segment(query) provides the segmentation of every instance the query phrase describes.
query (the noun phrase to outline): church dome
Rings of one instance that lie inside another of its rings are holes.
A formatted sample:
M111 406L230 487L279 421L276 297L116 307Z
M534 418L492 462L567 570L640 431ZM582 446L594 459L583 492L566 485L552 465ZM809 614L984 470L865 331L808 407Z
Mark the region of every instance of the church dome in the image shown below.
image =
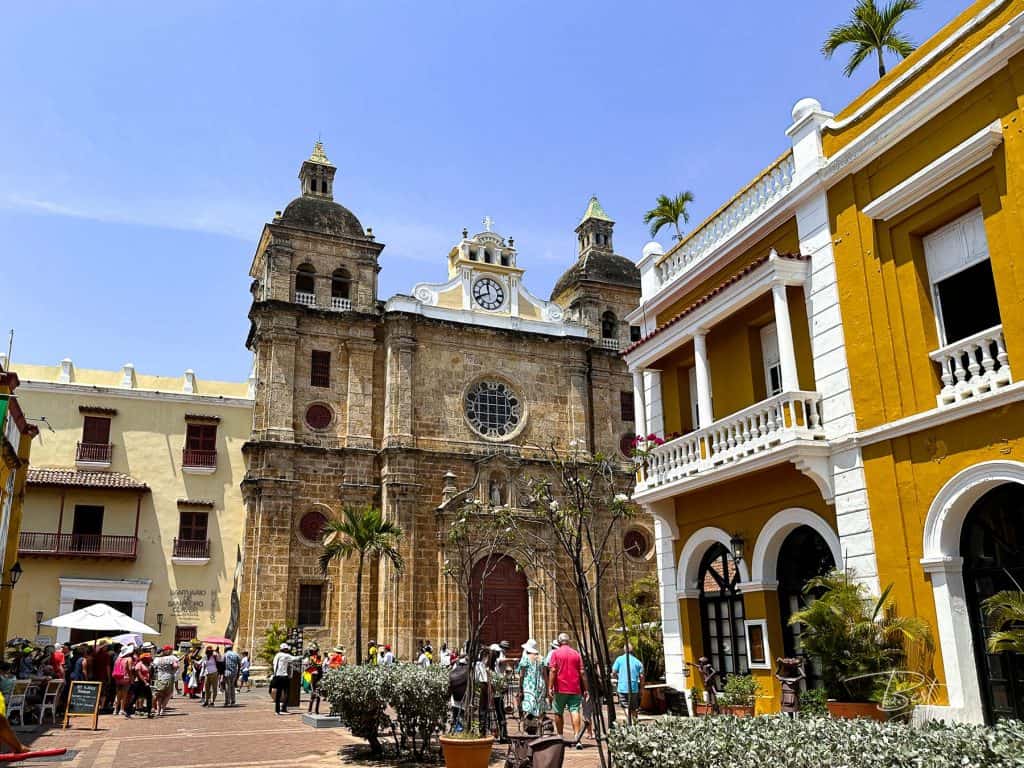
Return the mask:
M552 301L570 288L581 282L594 282L640 289L640 276L639 269L631 260L613 253L592 250L575 262L558 280L551 294Z
M363 227L356 216L345 207L329 199L307 195L303 195L290 202L283 212L280 219L281 223L328 234L364 238L365 234Z

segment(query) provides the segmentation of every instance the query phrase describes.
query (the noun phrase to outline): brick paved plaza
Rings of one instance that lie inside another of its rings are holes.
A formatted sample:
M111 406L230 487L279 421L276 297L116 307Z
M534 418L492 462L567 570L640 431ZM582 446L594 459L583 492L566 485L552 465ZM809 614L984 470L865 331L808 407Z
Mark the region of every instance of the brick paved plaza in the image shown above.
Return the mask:
M265 688L239 695L239 707L231 709L201 707L200 702L177 697L172 702L172 710L162 718L135 717L131 721L110 715L100 717L98 730L94 732L80 718L68 731L47 726L33 733L20 733L22 740L37 750L65 747L79 752L73 759L61 758L62 762L41 759L9 764L23 768L130 768L248 768L292 768L296 766L319 768L352 763L377 766L388 763L366 759L365 741L352 737L346 728L315 730L303 724L297 709L286 717L276 717ZM583 751L567 750L565 765L569 768L587 768L598 765L597 753L591 740ZM505 747L496 744L492 764L503 763ZM515 731L514 720L509 727Z

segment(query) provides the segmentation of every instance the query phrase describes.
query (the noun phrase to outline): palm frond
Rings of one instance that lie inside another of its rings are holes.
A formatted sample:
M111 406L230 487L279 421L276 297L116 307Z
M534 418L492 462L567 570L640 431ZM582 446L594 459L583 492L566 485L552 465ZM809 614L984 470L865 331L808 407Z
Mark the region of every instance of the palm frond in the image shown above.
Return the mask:
M895 0L879 9L874 0L859 0L852 10L848 21L829 30L821 50L824 57L829 60L840 47L850 45L855 47L844 69L844 75L848 77L874 53L881 57L883 52L887 51L901 58L908 56L917 46L907 37L896 29L908 12L918 9L920 5L919 0Z

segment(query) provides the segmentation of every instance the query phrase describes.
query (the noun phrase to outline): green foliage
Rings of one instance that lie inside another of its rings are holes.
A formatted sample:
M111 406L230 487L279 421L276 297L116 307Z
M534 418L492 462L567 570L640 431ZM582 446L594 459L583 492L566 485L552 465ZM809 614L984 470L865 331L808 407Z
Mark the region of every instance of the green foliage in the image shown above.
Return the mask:
M278 653L281 643L286 642L291 632L294 628L294 625L289 623L284 628L275 622L267 631L262 645L257 654L257 658L267 664L271 664L275 655Z
M1017 590L1006 590L998 593L986 599L982 605L992 631L988 639L989 652L996 653L1003 652L1024 653L1024 592Z
M895 723L879 723L865 719L804 718L793 720L780 715L751 718L718 717L710 718L666 718L642 725L614 729L608 737L616 768L704 768L778 766L785 768L822 768L826 766L860 768L948 768L952 767L1019 768L1024 750L1024 723L1004 719L992 728L959 724L930 723L922 728Z
M761 687L758 681L751 675L732 674L727 678L722 692L718 697L719 704L723 706L742 706L746 707L753 706L757 697L761 692Z
M439 666L421 667L414 665L404 664L390 667L386 674L385 694L388 702L395 711L400 730L417 760L423 760L429 747L431 736L442 729L447 716L449 685L447 669Z
M676 232L675 239L680 240L682 236L679 227L680 218L685 223L689 221L689 213L687 209L688 204L694 202L694 197L691 191L685 191L672 197L662 194L658 196L655 207L649 210L644 214L643 221L650 226L651 237L656 237L659 231L666 226L673 226Z
M852 11L849 21L830 30L821 51L827 60L843 45L854 45L854 50L844 69L844 75L850 77L857 68L873 54L877 57L879 78L885 75L884 53L887 51L901 58L907 57L916 47L905 34L899 32L897 28L907 13L919 7L919 0L896 0L885 6L879 8L874 0L858 0Z
M917 617L902 617L897 615L890 599L891 584L877 600L873 600L866 587L852 580L849 573L834 571L810 581L805 591L811 597L817 596L809 606L791 616L790 623L802 625L801 641L806 652L821 659L823 667L823 683L829 697L846 701L862 701L877 700L876 687L880 673L895 669L919 648L931 652L934 643L927 622Z
M623 654L626 635L633 646L633 655L643 663L645 680L649 682L661 679L664 674L664 654L658 581L656 575L649 575L634 582L621 599L626 632L616 631L609 636L609 649L615 655ZM617 627L622 624L617 604L608 613L609 625Z
M824 689L809 689L801 692L799 697L800 713L801 717L813 717L828 716L827 701L827 695Z
M328 671L321 680L319 686L320 695L329 701L333 711L337 713L355 736L367 739L375 753L383 752L383 747L378 736L380 730L390 722L385 714L390 685L386 668L367 665L347 665L335 670Z

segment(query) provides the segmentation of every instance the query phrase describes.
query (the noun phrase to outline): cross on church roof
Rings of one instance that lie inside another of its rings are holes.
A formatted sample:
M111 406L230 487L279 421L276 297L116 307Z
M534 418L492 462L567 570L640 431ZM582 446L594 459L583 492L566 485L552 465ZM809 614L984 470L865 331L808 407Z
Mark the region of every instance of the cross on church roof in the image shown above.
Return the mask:
M325 164L329 164L329 161L325 153L322 141L318 138L315 143L314 148L309 160L316 163Z
M491 232L494 223L493 219L489 216L485 216L483 219L483 224L486 232Z

